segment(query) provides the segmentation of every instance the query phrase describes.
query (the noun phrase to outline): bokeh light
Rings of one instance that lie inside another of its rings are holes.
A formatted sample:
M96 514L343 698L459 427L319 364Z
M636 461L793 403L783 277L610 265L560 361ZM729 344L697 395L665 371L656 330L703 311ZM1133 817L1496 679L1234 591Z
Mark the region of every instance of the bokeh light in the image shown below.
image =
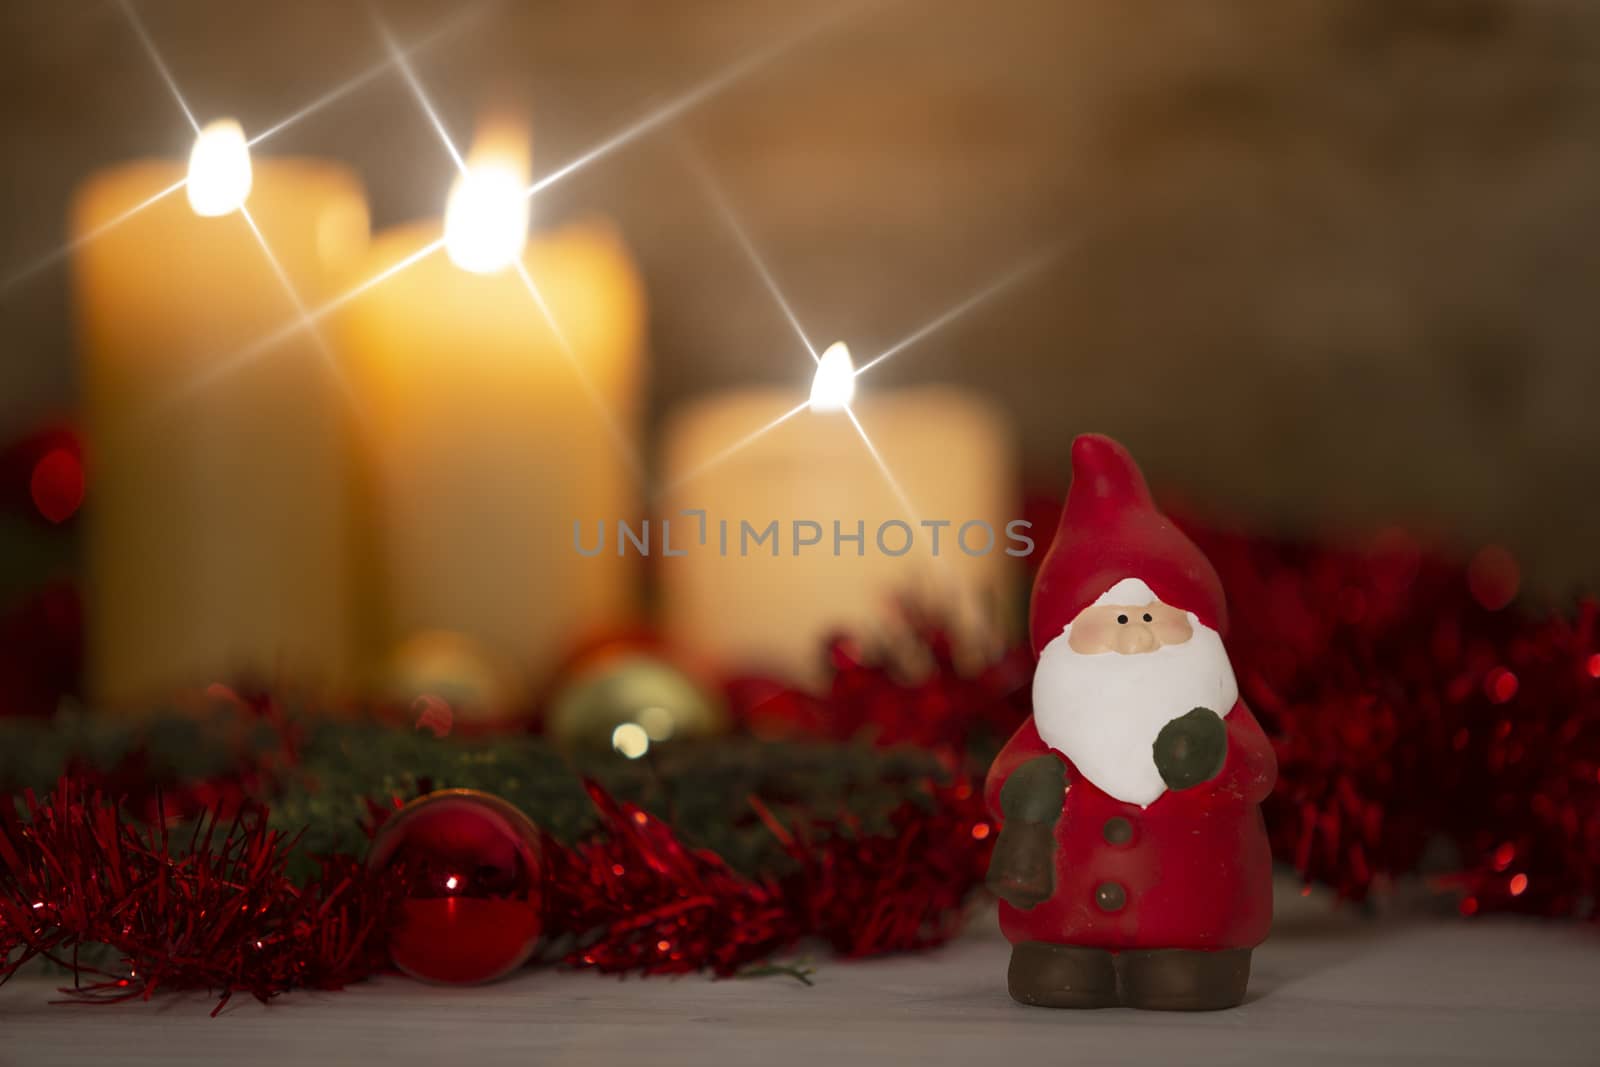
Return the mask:
M77 455L65 448L55 448L45 453L36 463L30 476L30 496L39 513L52 523L62 523L75 514L84 500L85 482L82 462Z

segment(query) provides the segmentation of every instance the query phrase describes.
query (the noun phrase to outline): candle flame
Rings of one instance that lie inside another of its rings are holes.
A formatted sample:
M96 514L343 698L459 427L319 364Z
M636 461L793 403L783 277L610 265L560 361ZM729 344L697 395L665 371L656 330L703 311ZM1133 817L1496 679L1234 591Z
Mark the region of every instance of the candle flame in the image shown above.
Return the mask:
M220 119L210 123L199 132L190 155L187 182L188 201L195 213L204 217L224 216L241 208L249 195L253 178L248 143L239 122L231 119Z
M848 348L843 342L834 342L823 354L818 362L808 403L813 412L836 412L846 409L855 395L855 371Z
M475 148L452 187L447 203L445 218L445 249L451 261L466 271L483 274L494 274L514 264L521 256L527 241L529 218L529 198L526 191L530 165L525 136L518 131L495 128L477 138Z

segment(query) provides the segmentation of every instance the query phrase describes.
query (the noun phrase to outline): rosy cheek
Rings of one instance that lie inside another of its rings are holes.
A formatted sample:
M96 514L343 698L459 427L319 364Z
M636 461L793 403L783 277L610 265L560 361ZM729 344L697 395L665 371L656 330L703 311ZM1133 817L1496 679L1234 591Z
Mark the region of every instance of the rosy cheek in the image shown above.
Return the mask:
M1192 637L1192 628L1186 618L1180 617L1170 617L1159 620L1156 627L1157 633L1164 645L1172 645L1184 643Z
M1071 648L1080 654L1090 654L1105 650L1107 639L1106 626L1100 623L1081 620L1074 624L1068 643Z

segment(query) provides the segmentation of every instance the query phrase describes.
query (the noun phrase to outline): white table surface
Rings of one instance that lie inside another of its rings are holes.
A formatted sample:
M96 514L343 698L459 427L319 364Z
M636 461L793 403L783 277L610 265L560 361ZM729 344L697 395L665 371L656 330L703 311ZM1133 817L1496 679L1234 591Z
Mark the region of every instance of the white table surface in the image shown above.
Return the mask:
M852 963L819 957L814 988L784 977L720 982L697 977L624 981L586 973L535 970L486 988L441 988L388 977L335 993L295 994L265 1005L240 997L216 1020L208 1017L212 999L186 995L120 1006L50 1006L56 980L34 974L0 988L0 1064L31 1067L77 1064L416 1064L430 1067L721 1064L826 1067L855 1063L1070 1065L1129 1062L1195 1065L1362 1063L1600 1064L1600 931L1581 925L1493 920L1396 926L1370 922L1295 924L1258 949L1250 999L1237 1010L1208 1014L1162 1014L1119 1009L1068 1013L1017 1006L1003 990L1008 948L988 921L944 949L920 955Z

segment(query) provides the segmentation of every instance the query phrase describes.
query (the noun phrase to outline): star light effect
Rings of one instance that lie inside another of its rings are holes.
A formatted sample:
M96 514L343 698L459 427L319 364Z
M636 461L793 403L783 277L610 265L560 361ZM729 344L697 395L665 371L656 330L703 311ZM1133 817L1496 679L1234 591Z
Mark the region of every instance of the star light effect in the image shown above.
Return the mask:
M912 346L1024 280L1033 276L1055 261L1061 252L1060 246L1052 246L1029 256L977 291L941 313L859 367L855 372L858 376L886 361L903 350Z
M847 410L855 395L855 373L848 348L843 342L836 342L825 351L818 363L807 404L815 412L829 412Z
M736 453L739 449L769 432L806 408L822 413L842 411L848 418L899 504L913 522L920 522L918 512L852 408L855 375L848 348L841 342L836 342L819 356L762 255L710 171L692 150L685 149L685 159L704 191L787 320L794 333L817 365L810 394L806 402L746 436L736 447L719 452L690 473L698 474ZM687 474L673 484L680 485L688 479Z
M191 209L200 217L220 217L232 213L246 202L253 183L253 172L248 149L241 127L235 120L223 119L208 124L197 136L189 159L186 190Z
M851 407L847 405L842 409L855 429L886 482L910 521L915 525L921 525L920 514L909 498L905 490L884 459L859 419Z
M808 337L792 307L778 285L771 270L741 222L724 190L698 154L686 146L681 150L686 163L727 228L733 235L770 294L781 310L814 362L821 362L817 350Z
M868 3L849 5L815 21L786 38L736 62L645 115L562 166L533 182L524 192L529 198L675 119L808 40L848 18L877 5ZM195 383L198 388L255 360L309 323L319 322L369 290L443 248L445 243L442 236L306 314L304 321L290 322L218 362Z
M0 297L69 256L78 249L120 226L152 206L185 189L189 180L187 175L87 232L78 235L54 249L34 259L0 281ZM394 60L385 58L330 89L265 129L248 138L245 146L252 148L332 105L391 70ZM463 29L469 23L477 20L493 4L483 3L464 11L402 49L405 55L414 55Z
M386 267L357 285L316 308L309 310L301 319L289 322L240 350L212 364L209 369L191 378L174 401L188 397L263 356L308 326L319 323L372 289L443 248L444 240L440 237Z
M856 378L919 342L1026 279L1035 275L1057 260L1063 251L1060 245L1053 245L1027 257L991 282L928 321L853 371ZM672 491L725 462L745 447L812 406L808 399L711 456L663 488L663 493ZM850 417L887 477L893 479L851 410ZM727 221L736 226L737 220L728 215Z
M530 197L585 166L670 122L807 41L842 22L856 17L875 4L868 3L847 5L817 19L789 36L730 65L722 71L646 115L593 148L533 183L526 191Z
M235 174L229 175L226 195L237 202L234 208L249 227L291 305L339 387L353 400L354 394L322 332L311 319L302 298L243 200L249 190L248 149L237 123L226 122L203 128L189 105L176 80L130 0L120 0L120 6L145 50L197 137L193 161L212 159L222 153L230 154L220 162L239 170L238 156L243 158L243 181ZM197 211L203 214L224 214L222 201L212 196L197 202L191 188L191 198ZM208 129L213 142L226 138L226 143L208 153Z
M661 493L670 492L731 458L744 448L807 409L823 411L843 410L907 515L915 519L916 510L852 408L853 387L846 396L833 386L825 391L824 403L819 407L817 393L824 385L827 357L838 351L845 365L849 365L849 350L838 341L820 358L767 263L734 210L723 189L698 155L685 145L683 158L706 196L743 251L806 350L818 365L810 398L704 460L664 488ZM1059 255L1059 247L1052 247L1027 258L973 294L954 305L851 372L852 379L896 355L1042 269Z
M811 403L808 398L766 424L746 434L684 473L660 490L661 496L672 492L725 462L747 446L808 409Z
M489 206L513 208L506 219L485 220L510 226L512 242L488 250L493 256L474 257L478 262L463 262L455 249L449 249L450 233L448 211L445 244L459 267L485 272L511 265L556 340L558 348L616 448L637 481L645 479L642 460L612 410L608 406L527 269L522 254L529 222L526 205L531 196L523 196L521 205L497 203L496 188L474 188L475 180L480 186L504 175L499 171L469 164L458 148L410 61L400 52L386 24L374 10L373 17L397 67L458 170L461 182L452 198L452 207L463 201L457 198L487 193L496 201Z
M848 347L842 342L835 342L824 353L817 366L808 403L811 410L818 412L842 411L848 418L889 487L909 519L920 524L920 517L914 505L853 410L851 403L855 395L855 373Z

